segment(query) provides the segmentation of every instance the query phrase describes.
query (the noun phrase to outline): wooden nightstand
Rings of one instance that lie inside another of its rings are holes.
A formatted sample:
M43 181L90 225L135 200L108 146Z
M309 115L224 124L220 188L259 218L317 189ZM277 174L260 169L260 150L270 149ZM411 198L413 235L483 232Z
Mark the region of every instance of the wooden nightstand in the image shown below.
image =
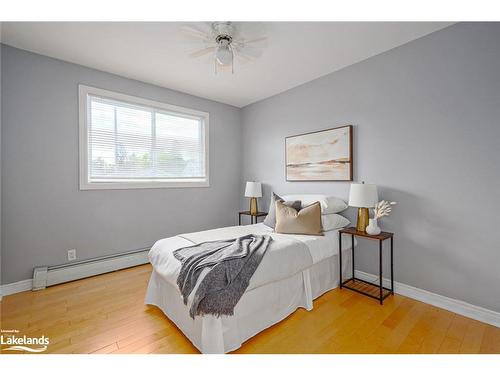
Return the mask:
M269 213L265 212L258 212L257 214L253 215L249 212L251 211L240 211L239 214L239 225L241 225L241 219L242 215L246 215L251 217L251 224L254 224L254 218L255 220L255 224L257 224L258 217L268 216L266 215Z
M383 300L389 296L394 294L393 251L393 233L387 232L382 232L378 235L370 235L364 232L357 231L355 227L350 227L339 230L339 285L340 289L344 288L352 290L372 298L379 300L380 304L383 305ZM357 236L379 241L379 285L359 279L355 277L354 246L354 237ZM352 260L352 277L344 281L342 275L342 234L351 234ZM390 261L391 287L390 289L383 287L382 256L382 244L385 239L390 239Z

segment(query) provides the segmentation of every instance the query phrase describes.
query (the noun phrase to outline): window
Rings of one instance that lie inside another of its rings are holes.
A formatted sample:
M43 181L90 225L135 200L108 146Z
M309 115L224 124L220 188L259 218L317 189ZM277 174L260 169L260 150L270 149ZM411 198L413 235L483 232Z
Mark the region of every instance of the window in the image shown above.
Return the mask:
M209 186L208 163L208 113L198 111L125 95L86 86L79 85L80 103L80 189L112 189Z

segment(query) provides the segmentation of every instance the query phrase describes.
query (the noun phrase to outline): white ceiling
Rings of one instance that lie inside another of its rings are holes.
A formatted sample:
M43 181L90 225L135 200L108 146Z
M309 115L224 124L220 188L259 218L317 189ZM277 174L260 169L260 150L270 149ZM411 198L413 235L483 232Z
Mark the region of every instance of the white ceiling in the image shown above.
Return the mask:
M208 29L209 23L142 22L131 23L105 22L101 23L85 22L80 23L66 22L4 22L2 36L3 43L19 48L187 93L241 107L266 98L403 44L450 25L452 23L436 22L268 22L259 23L239 22L234 24L246 39L263 35L268 36L268 41L264 43L261 58L243 65L236 63L234 74L226 72L215 75L213 61L209 56L196 59L188 57L188 53L205 46L178 31L182 24Z

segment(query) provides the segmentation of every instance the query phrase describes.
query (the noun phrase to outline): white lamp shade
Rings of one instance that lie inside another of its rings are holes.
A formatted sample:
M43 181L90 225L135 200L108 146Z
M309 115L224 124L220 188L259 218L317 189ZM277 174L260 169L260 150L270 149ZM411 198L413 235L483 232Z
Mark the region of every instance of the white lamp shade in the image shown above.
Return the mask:
M378 196L377 189L376 185L372 184L365 184L355 183L350 186L349 202L349 206L355 207L359 207L370 208L375 207L378 201Z
M261 183L259 182L246 182L245 197L262 197L262 192Z

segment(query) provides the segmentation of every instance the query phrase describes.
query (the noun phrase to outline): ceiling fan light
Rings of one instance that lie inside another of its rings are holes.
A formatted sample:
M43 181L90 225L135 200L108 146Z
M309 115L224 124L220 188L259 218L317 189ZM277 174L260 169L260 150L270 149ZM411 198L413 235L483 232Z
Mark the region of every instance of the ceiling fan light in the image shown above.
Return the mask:
M216 60L220 65L224 66L228 66L232 64L233 57L233 53L232 52L229 48L228 46L219 46L219 47L216 52Z

